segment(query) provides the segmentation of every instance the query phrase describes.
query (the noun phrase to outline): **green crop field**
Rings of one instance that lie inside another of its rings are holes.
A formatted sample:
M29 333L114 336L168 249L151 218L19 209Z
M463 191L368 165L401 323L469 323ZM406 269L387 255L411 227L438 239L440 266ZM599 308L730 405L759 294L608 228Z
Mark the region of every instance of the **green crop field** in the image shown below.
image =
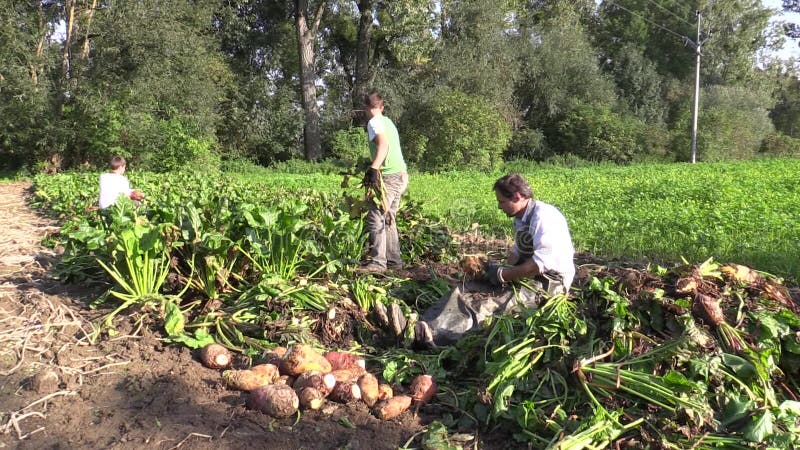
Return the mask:
M559 207L567 217L577 249L608 257L647 258L672 261L688 260L697 261L712 257L720 261L735 262L796 279L800 278L800 174L800 159L780 159L729 163L641 165L627 167L603 166L574 169L554 167L520 169L532 185L536 197ZM497 208L491 186L503 173L454 172L443 174L412 174L407 198L420 202L423 213L440 218L455 231L466 230L476 223L484 233L500 236L510 233L509 221ZM246 181L274 188L308 188L333 193L338 192L341 175L294 175L265 172L262 176L242 176Z
M362 189L336 175L297 175L264 170L253 173L130 173L132 185L148 194L140 205L123 197L105 211L97 211L97 172L36 176L32 204L61 219L61 232L47 239L64 250L52 276L65 282L102 286L106 293L94 300L93 306L105 305L104 316L94 325L92 339L116 335L119 316L128 315L159 329L165 342L197 349L214 342L254 359L275 347L305 343L332 348L354 345L386 383L402 386L424 372L442 386L436 401L448 428L503 429L535 448L607 448L622 435L645 448L711 449L716 448L797 448L800 417L797 376L800 371L800 319L795 299L779 277L799 278L800 198L797 186L798 160L765 160L730 164L608 166L574 169L528 166L520 170L530 179L537 197L561 207L568 219L578 249L599 255L658 261L645 270L637 265L588 265L568 296L554 295L536 306L490 318L453 346L411 350L410 323L448 292L463 274L454 262L460 253L452 234L476 229L500 237L510 232L510 220L498 211L491 185L502 173L412 174L409 193L397 220L404 260L409 267L439 267L427 276L391 273L375 277L354 272L364 248ZM410 329L387 345L369 318L378 305L394 305L407 314ZM755 273L735 261L769 273ZM682 256L691 264L660 264L678 262Z
M800 178L800 159L776 159L731 163L640 165L626 167L602 166L575 169L529 166L521 170L531 183L536 197L559 207L567 217L577 249L604 256L679 262L682 257L693 263L712 257L719 261L740 263L786 277L800 279ZM422 213L443 221L454 233L472 229L475 223L486 234L501 236L511 233L510 220L497 209L492 184L503 173L453 172L441 174L412 174L406 201L417 202ZM336 197L342 193L340 175L298 174L277 173L265 170L260 174L209 176L218 183L242 186L254 196L270 196L269 192L318 191ZM73 181L85 207L96 198L95 174L60 175ZM168 183L169 175L130 173L132 184L148 189L149 184ZM188 197L193 187L185 186Z

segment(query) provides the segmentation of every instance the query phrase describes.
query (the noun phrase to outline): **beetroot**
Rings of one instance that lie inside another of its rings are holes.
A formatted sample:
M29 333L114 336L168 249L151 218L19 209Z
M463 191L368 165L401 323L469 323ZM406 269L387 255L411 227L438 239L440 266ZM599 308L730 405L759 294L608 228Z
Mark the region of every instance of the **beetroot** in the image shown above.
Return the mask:
M229 367L232 361L232 357L228 349L216 343L212 343L202 348L199 355L201 361L206 367L214 369L223 369Z
M247 407L251 409L257 410L276 418L287 417L297 412L299 405L299 400L297 395L291 387L279 384L267 385L254 390L250 391L247 401Z

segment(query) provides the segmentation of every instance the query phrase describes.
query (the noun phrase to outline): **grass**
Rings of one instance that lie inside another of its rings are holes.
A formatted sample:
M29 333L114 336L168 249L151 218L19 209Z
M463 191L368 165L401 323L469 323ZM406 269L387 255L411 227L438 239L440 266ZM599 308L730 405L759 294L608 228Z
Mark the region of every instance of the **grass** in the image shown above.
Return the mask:
M530 182L536 197L559 207L567 217L577 249L605 256L679 261L683 257L692 262L703 261L712 255L717 261L740 263L780 275L800 279L800 186L795 175L800 169L800 159L771 159L732 163L672 164L652 164L621 167L603 166L571 169L556 167L526 167L523 172ZM444 174L412 174L407 199L421 202L425 212L442 218L453 229L461 231L469 229L476 223L484 233L506 237L511 232L510 221L497 208L492 188L494 182L503 173L453 172ZM309 188L338 193L341 175L273 174L243 177L269 187Z
M711 257L720 262L734 262L800 281L800 187L795 174L800 172L800 159L765 159L745 162L686 164L650 164L621 167L608 165L578 168L526 165L520 169L531 183L536 197L559 207L567 218L577 250L590 252L604 257L678 262L683 258L692 263L699 263ZM461 232L475 228L486 234L501 237L511 235L511 221L498 210L492 187L500 172L463 171L438 174L412 173L405 202L417 201L425 214L441 218L453 231ZM286 195L286 190L312 189L334 194L340 193L342 177L336 174L291 174L265 170L223 174L220 183L235 181L254 187L250 190L255 196ZM96 174L67 175L75 184L69 191L85 197L86 205L96 202ZM168 176L133 172L130 176L133 187L145 182L163 183Z
M21 173L17 171L7 170L0 170L0 183L6 183L20 181L24 180L28 180L30 177L25 174Z

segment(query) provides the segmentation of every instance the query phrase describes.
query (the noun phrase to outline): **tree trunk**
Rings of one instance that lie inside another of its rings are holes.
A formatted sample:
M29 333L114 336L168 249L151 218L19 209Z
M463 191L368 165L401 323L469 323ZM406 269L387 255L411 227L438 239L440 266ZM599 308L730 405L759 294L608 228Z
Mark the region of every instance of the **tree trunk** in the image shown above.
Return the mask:
M352 94L353 108L357 113L353 115L354 122L360 124L364 122L367 116L364 111L364 96L367 92L371 79L369 60L371 41L371 34L373 23L373 8L376 0L359 0L358 5L360 16L357 40L356 63L353 90Z
M97 5L97 0L92 0L91 5L87 8L86 13L84 40L81 55L81 60L85 61L88 59L90 46L89 39L89 34L92 22Z
M63 105L68 94L70 71L70 50L74 24L74 11L75 9L74 0L66 0L65 5L65 15L67 20L66 25L66 33L63 45L62 52L61 77L60 81L61 91L58 97L56 108L56 117L61 119L63 112Z
M308 0L295 0L295 19L298 38L300 61L300 75L302 95L302 103L305 115L304 140L305 154L307 161L316 161L321 159L321 141L320 116L316 93L315 50L315 41L319 25L326 1L321 1L315 17L309 17L307 10ZM313 25L309 28L309 19L313 21Z
M39 38L37 43L35 63L30 65L30 71L32 83L37 86L38 82L38 75L41 70L41 65L44 53L44 48L47 37L46 23L41 0L36 2L36 6L38 15L38 28Z

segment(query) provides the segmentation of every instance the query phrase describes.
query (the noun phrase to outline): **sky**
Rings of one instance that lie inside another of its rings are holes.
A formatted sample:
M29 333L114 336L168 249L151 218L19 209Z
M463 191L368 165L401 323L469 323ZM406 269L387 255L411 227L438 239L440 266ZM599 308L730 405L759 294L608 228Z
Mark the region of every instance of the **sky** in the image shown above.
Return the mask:
M800 59L800 46L798 46L798 41L787 39L787 40L783 48L776 55L782 59L786 59L793 57L796 59ZM796 13L785 13L781 12L773 17L772 21L782 21L800 23L800 14ZM762 4L767 7L773 9L781 10L782 0L762 0Z

